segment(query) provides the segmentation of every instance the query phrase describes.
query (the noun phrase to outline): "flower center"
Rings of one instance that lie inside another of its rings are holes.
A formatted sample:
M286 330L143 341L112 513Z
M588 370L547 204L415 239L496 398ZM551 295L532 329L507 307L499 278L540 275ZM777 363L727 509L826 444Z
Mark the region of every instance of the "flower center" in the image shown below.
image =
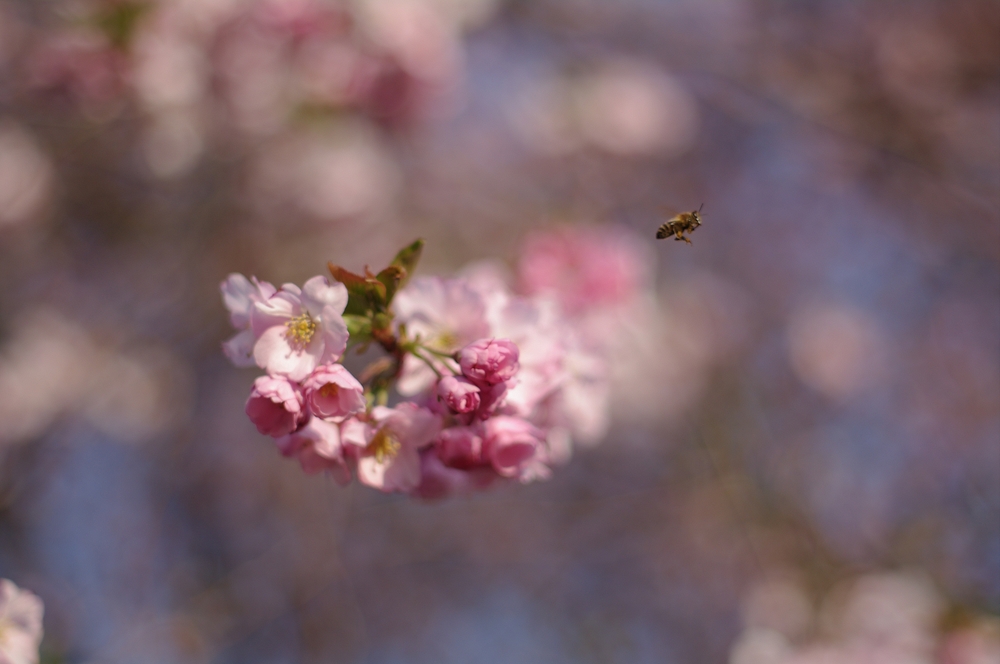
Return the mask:
M298 349L306 347L311 341L316 332L318 325L311 317L307 311L298 316L290 319L286 324L287 329L286 336L290 343Z
M458 345L458 336L448 330L443 330L427 342L427 346L437 351L442 352L449 353L455 350Z
M376 433L374 437L364 450L376 458L374 459L380 464L392 459L398 454L401 444L392 434L387 428L384 427Z
M327 383L322 386L319 391L320 395L325 398L334 398L338 397L340 388L337 384L333 383Z

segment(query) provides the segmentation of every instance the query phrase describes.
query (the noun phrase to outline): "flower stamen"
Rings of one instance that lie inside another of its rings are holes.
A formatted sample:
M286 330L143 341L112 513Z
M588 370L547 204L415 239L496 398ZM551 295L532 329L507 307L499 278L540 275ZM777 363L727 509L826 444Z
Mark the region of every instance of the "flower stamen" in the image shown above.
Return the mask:
M316 332L318 325L312 318L307 311L298 316L291 318L286 324L287 329L286 336L290 343L298 349L302 349L308 346Z
M448 330L443 330L427 342L426 347L431 350L444 353L451 353L457 349L459 342L458 336Z
M376 462L383 463L395 457L398 453L401 447L400 443L387 428L384 427L377 432L372 440L365 448L365 452L375 457Z

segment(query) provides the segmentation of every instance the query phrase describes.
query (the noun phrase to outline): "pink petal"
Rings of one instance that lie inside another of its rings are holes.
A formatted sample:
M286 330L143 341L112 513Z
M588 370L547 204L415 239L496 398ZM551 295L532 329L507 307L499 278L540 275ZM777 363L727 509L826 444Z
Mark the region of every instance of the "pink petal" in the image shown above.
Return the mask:
M315 356L307 352L299 351L291 347L286 337L286 329L283 325L272 327L265 331L258 340L254 347L254 357L257 364L269 373L287 376L293 380L300 381L311 373L317 364Z
M348 298L348 294L345 286L338 282L330 283L326 277L317 276L307 280L302 289L302 302L306 309L313 315L317 317L328 307L332 308L336 315L340 316L346 308Z

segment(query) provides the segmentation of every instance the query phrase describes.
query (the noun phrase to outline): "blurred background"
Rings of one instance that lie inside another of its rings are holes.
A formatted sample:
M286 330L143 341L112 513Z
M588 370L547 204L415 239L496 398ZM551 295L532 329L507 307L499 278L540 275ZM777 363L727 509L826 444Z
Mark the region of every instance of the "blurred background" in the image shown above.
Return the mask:
M46 609L42 662L345 663L588 662L779 664L819 643L830 657L795 662L1000 662L1000 9L994 0L617 0L0 0L0 575L42 596ZM581 450L550 481L430 504L305 475L248 422L242 407L255 371L233 369L219 350L230 329L217 286L230 271L301 283L332 260L350 268L381 267L404 242L427 238L420 274L447 274L476 259L514 260L529 233L563 224L609 224L634 231L654 258L658 316L616 371L611 432L600 446ZM667 216L705 204L693 246L652 239ZM906 637L911 659L836 657L837 643L892 643Z

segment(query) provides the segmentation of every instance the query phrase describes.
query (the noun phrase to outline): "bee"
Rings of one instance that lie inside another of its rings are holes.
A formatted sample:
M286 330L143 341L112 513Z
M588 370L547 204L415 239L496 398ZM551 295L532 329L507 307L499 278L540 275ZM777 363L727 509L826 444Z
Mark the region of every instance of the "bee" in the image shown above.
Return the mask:
M691 245L690 241L685 235L685 233L692 233L696 228L702 224L701 214L700 214L703 204L698 210L679 214L661 225L658 229L656 235L656 239L663 239L673 235L676 241L684 241Z

